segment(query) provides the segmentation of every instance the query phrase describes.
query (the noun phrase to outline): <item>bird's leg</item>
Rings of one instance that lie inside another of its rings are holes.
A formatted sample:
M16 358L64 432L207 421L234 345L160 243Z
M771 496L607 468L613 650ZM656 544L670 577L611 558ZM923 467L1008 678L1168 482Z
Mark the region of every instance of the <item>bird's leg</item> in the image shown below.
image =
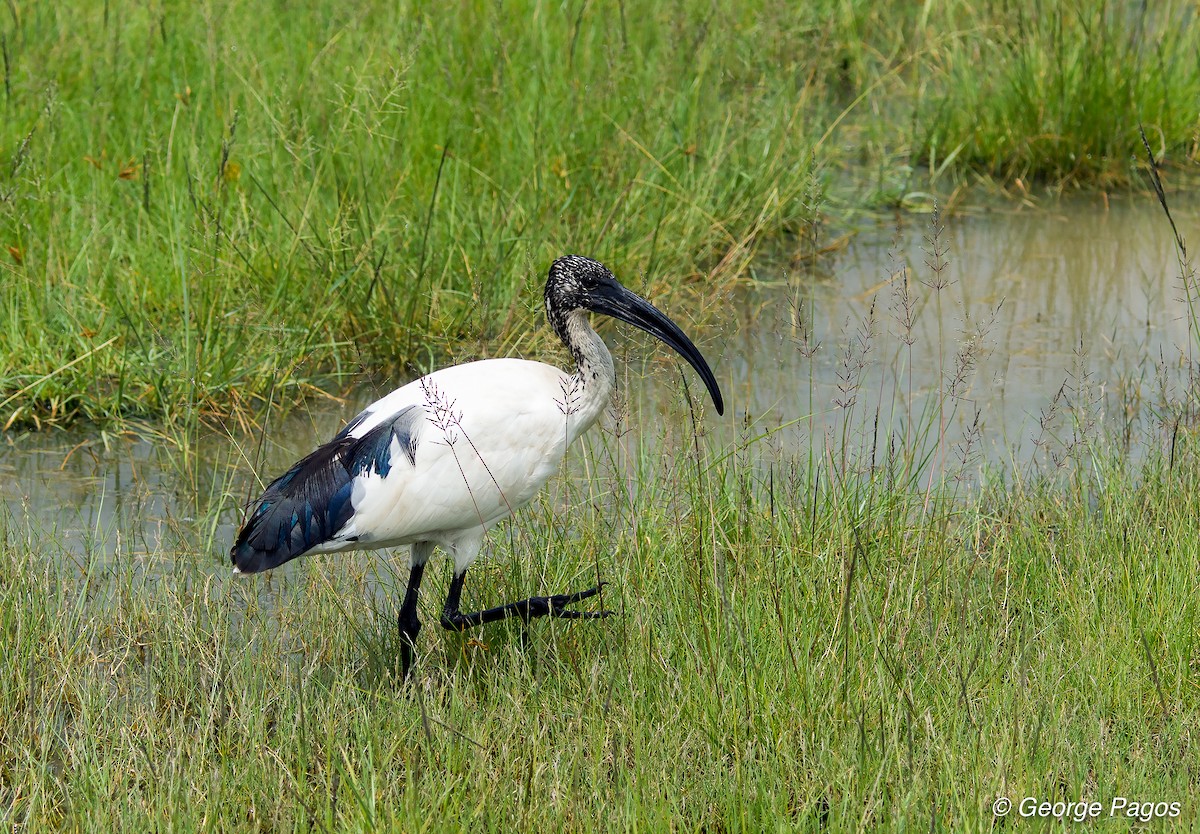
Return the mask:
M415 654L415 641L421 627L418 617L417 607L420 585L426 563L413 561L410 567L410 574L404 599L398 617L400 639L401 679L406 680Z
M440 622L446 630L460 631L517 616L527 622L533 618L543 616L573 619L591 619L611 616L616 613L610 610L592 611L577 611L564 608L566 606L598 594L605 582L586 590L570 594L534 597L465 615L459 611L460 598L466 570L453 577Z

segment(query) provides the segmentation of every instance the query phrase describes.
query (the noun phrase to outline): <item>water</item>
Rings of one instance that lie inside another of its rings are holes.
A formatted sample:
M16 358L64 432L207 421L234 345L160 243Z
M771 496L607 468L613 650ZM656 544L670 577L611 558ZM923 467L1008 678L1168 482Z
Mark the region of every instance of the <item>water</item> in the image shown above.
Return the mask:
M928 218L905 217L901 228L866 231L811 271L780 258L761 258L751 288L705 301L712 309L705 324L688 327L713 366L729 403L726 420L711 414L709 443L728 444L741 436L784 426L775 439L787 454L841 454L849 446L866 455L895 436L945 424L946 449L933 466L977 468L990 462L1021 466L1068 444L1072 433L1100 424L1154 438L1155 422L1145 405L1180 393L1194 347L1171 233L1158 206L1145 198L1105 204L1096 200L1037 210L981 213L952 217L937 240L946 268L934 270ZM59 432L0 437L0 500L15 529L60 546L66 555L99 552L163 563L208 541L213 566L223 565L247 482L248 460L256 459L255 439L205 438L183 460L169 443L124 435ZM683 420L679 375L647 337L615 327L608 331L631 407L630 428L643 431ZM330 435L379 391L364 391L343 406L319 402L273 430L262 472L270 477ZM1200 241L1200 205L1174 206L1177 225L1185 239ZM688 370L693 397L704 391ZM966 446L966 463L951 452ZM907 278L907 307L900 289Z
M1162 399L1163 384L1175 397L1186 382L1187 359L1195 353L1184 290L1169 227L1156 204L1141 202L1075 204L1053 212L991 213L951 220L937 242L947 266L938 274L930 265L935 259L929 222L909 218L897 237L890 229L866 234L824 265L817 279L777 266L761 270L770 282L738 299L739 324L722 353L723 380L732 378L733 400L765 426L807 415L800 443L840 440L845 424L881 421L880 440L886 441L888 425L895 434L946 417L949 443L961 442L974 425L975 455L992 463L1022 464L1073 430L1072 411L1121 431L1151 428L1150 413L1139 406ZM1183 237L1200 238L1200 213L1194 205L1174 210ZM910 314L900 291L907 275Z

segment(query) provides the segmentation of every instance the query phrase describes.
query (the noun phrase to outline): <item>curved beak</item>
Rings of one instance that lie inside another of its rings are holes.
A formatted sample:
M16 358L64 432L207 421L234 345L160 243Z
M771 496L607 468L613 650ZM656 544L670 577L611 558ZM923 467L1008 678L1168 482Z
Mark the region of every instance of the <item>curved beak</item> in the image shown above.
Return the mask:
M684 358L699 374L710 394L718 415L723 414L724 408L723 398L714 376L707 362L693 343L672 320L645 299L614 282L610 285L590 291L586 305L589 310L616 318L649 333L662 341Z

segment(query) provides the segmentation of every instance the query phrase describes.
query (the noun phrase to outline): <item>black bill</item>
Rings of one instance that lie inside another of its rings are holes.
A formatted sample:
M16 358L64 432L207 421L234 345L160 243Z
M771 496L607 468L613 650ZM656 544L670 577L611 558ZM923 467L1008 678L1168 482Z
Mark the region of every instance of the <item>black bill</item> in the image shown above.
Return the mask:
M615 282L590 291L587 306L591 311L611 316L646 331L661 340L685 359L697 372L708 389L718 414L723 414L724 408L723 398L715 378L707 362L693 343L672 320L646 300Z

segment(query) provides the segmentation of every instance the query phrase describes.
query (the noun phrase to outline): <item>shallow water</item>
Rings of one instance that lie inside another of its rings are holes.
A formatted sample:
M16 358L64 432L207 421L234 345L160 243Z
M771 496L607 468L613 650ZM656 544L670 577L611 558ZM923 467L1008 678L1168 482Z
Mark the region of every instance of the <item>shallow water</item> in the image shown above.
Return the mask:
M1070 408L1085 409L1107 423L1126 421L1132 404L1154 402L1165 382L1177 394L1196 349L1172 236L1160 207L1146 199L1130 202L1069 204L1053 211L997 212L950 219L938 242L947 266L937 274L929 221L907 219L902 230L866 233L824 265L817 280L778 267L763 269L764 277L789 284L783 291L771 285L738 300L739 323L721 357L725 380L731 378L737 402L768 422L812 413L807 425L814 436L839 430L853 399L856 413L880 411L882 424L920 423L939 397L954 390L944 409L956 440L977 415L985 459L1007 463L1027 461L1047 433L1062 432L1059 417ZM1183 238L1200 239L1200 212L1195 204L1172 210ZM907 314L901 288L906 275L909 291Z
M720 445L779 426L775 447L785 455L856 453L865 458L897 436L935 437L943 426L945 443L930 466L975 470L989 463L1023 466L1070 443L1072 433L1103 423L1154 442L1155 422L1146 406L1179 393L1195 348L1171 235L1158 204L1141 197L1107 205L1097 200L1024 211L984 212L950 218L937 240L947 267L937 272L928 218L905 217L901 228L864 231L812 271L782 257L759 259L751 288L710 300L706 324L687 326L716 371L730 406L723 421L710 412L708 442ZM176 554L206 550L214 566L223 564L256 453L255 440L212 436L197 443L186 460L163 442L126 436L57 432L0 436L0 526L60 547L65 555L117 554L166 569ZM680 397L680 375L648 337L612 327L608 332L630 407L629 427L654 426L650 439L688 419ZM269 478L338 429L342 422L381 392L364 390L344 405L317 403L273 430L260 471ZM1183 238L1200 241L1200 206L1172 206ZM689 369L691 395L704 393Z

